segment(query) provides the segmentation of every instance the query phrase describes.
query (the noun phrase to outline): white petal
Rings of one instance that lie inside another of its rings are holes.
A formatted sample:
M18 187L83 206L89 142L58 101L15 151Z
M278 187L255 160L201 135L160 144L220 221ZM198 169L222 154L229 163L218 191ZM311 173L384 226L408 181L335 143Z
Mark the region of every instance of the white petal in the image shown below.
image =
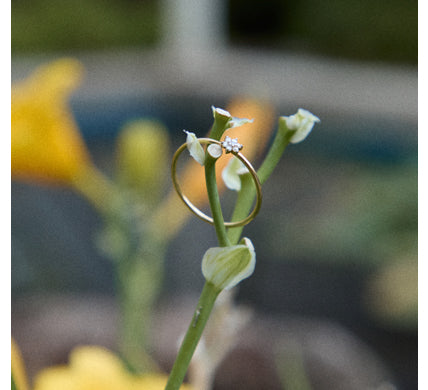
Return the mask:
M305 109L299 108L297 114L303 118L309 119L310 121L315 122L320 122L320 119L309 111Z
M200 165L204 165L205 159L205 152L199 141L194 133L184 130L187 135L186 141L188 150L189 150L190 154Z
M236 157L232 157L222 172L222 178L227 188L232 189L230 190L240 191L241 187L241 180L239 176L240 175L244 174L249 172L245 165Z
M301 121L299 128L294 135L290 138L290 142L293 143L297 143L303 141L308 135L311 131L314 126L314 122L311 121L307 119L305 119Z
M243 237L239 244L241 245L245 245L248 249L251 257L247 267L241 271L241 273L237 275L230 281L228 286L224 288L227 290L233 287L239 283L241 281L251 276L253 273L255 269L256 261L256 255L254 247L250 239L246 237Z
M321 121L320 119L307 110L299 108L297 113L293 115L281 117L285 120L286 128L291 131L295 131L290 140L291 143L297 143L302 141L306 138L313 128L314 124Z
M248 123L253 123L254 121L254 119L241 118L233 117L229 124L230 126L230 128L238 127Z
M286 122L287 128L290 130L297 130L300 122L297 116L297 114L293 115L287 117L286 115L284 118Z

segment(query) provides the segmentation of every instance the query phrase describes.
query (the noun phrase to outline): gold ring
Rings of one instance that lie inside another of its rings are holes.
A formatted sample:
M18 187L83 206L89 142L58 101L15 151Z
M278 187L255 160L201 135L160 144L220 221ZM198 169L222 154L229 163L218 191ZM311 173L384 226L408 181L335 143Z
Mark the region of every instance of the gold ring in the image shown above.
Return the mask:
M245 165L252 177L256 188L256 204L250 214L245 218L239 221L233 222L226 222L223 224L227 227L237 227L246 225L257 215L261 207L262 199L261 183L255 170L249 161L238 151L242 148L241 144L239 149L229 150L231 148L226 148L223 142L208 138L198 138L198 141L203 144L216 144L226 149L226 153L231 153L235 156ZM173 184L176 191L179 196L188 208L198 217L206 222L214 225L214 220L203 212L190 202L190 200L183 193L177 179L177 162L180 155L187 148L187 143L184 143L178 148L173 157L171 167Z

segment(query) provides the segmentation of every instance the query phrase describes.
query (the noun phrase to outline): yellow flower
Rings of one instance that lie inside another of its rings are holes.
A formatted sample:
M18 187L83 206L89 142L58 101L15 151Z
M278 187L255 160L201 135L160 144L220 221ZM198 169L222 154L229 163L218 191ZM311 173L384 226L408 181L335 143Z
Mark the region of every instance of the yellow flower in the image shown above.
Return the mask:
M134 385L133 390L164 390L168 379L167 375L161 374L146 374L139 377L134 380ZM182 390L192 390L193 388L188 384L184 384L179 388Z
M78 61L71 59L61 59L38 68L30 77L13 85L11 103L11 122L12 126L11 139L11 169L13 178L48 183L55 183L70 184L75 177L92 165L87 150L68 106L68 99L71 92L79 85L82 75L82 66Z
M250 98L240 97L235 99L228 105L227 109L233 117L254 119L253 123L247 123L241 126L227 130L226 134L232 138L238 138L239 142L244 145L243 154L251 161L263 152L270 137L274 120L274 111L271 105L265 102ZM154 223L161 227L162 234L166 236L173 236L178 230L191 214L174 191L172 191L163 202L154 216ZM180 178L181 187L192 203L199 207L204 206L208 201L205 184L204 171L199 164L194 163L191 158ZM225 186L221 178L221 174L232 156L232 154L221 156L216 165L217 184L220 192L224 190Z
M167 382L167 376L163 374L155 374L133 375L127 371L119 358L105 348L94 346L83 346L74 349L70 355L69 365L49 368L44 370L36 376L34 390L142 390L163 390ZM182 385L181 390L191 390L190 385Z
M24 365L21 354L17 345L13 338L11 341L11 368L13 377L17 390L28 390L28 384Z

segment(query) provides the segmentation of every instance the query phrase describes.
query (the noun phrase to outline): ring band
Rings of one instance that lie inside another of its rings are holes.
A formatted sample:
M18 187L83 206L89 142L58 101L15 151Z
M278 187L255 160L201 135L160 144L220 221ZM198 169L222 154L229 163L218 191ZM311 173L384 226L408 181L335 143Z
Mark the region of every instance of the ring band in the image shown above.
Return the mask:
M223 224L227 227L238 227L246 225L252 220L253 220L260 210L262 201L262 196L261 183L255 170L249 161L239 152L230 152L235 156L245 165L252 177L256 188L256 204L250 214L245 218L239 221L233 222L226 222ZM214 225L214 221L212 217L210 217L204 213L193 204L190 201L183 193L177 179L177 162L180 155L187 147L187 143L183 143L176 151L173 157L171 167L173 184L176 191L179 196L188 208L198 217L206 222ZM216 144L223 147L222 142L209 138L198 138L198 142L205 144Z

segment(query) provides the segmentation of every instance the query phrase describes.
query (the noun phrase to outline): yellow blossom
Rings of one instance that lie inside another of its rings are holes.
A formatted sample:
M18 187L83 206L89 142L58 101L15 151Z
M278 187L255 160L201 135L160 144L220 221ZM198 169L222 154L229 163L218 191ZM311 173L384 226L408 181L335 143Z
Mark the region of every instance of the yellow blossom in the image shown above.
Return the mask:
M87 150L68 106L68 97L80 82L82 75L82 66L78 61L71 59L61 59L40 67L26 79L17 83L12 86L11 109L11 169L13 178L48 183L55 183L70 184L75 177L92 165Z
M34 390L146 390L163 390L167 382L167 375L155 373L140 375L134 375L127 371L119 358L105 348L94 346L82 346L74 349L70 354L69 365L49 368L44 370L36 376ZM190 385L182 385L181 390L191 390Z
M251 161L263 152L270 137L274 121L274 110L270 104L251 98L239 97L232 100L227 109L233 117L254 119L253 123L247 123L241 126L227 130L226 134L232 138L238 138L239 142L244 145L242 153ZM154 215L154 223L160 226L164 235L170 236L177 232L178 230L191 214L174 191L172 190ZM203 207L208 201L205 184L204 172L202 167L191 159L190 160L179 179L184 192L197 207ZM221 178L221 174L232 156L232 154L221 156L216 165L217 184L220 192L224 190L225 186Z
M29 386L27 380L24 363L19 349L13 338L11 341L11 368L13 377L17 390L28 390Z

